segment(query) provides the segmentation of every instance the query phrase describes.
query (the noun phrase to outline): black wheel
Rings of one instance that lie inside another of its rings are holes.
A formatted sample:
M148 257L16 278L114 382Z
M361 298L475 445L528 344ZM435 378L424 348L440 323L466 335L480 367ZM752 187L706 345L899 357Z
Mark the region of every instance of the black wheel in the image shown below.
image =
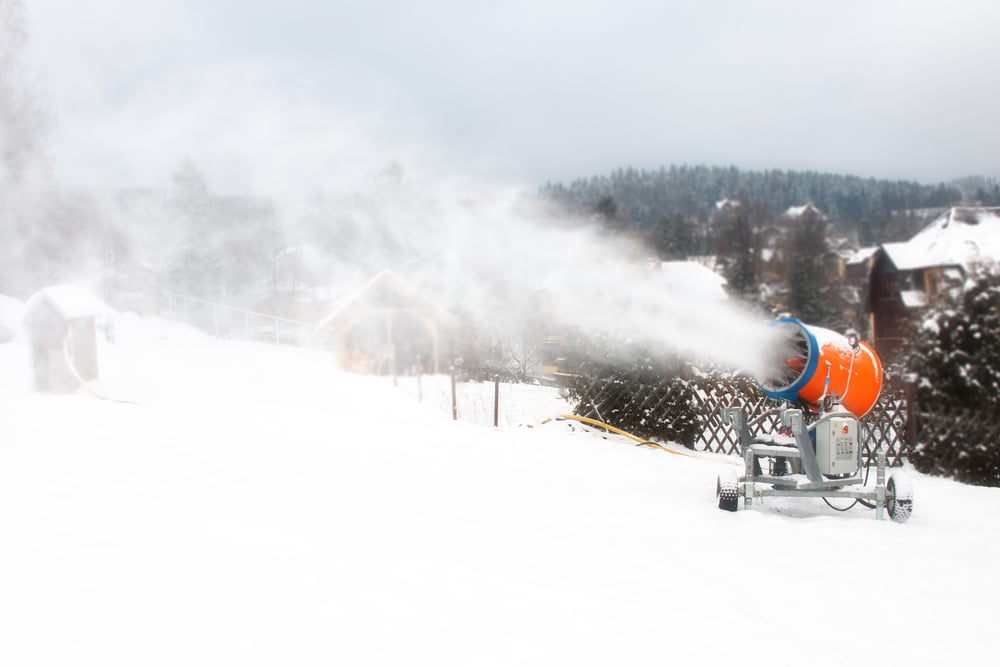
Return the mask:
M727 471L717 477L717 495L719 499L719 509L732 512L736 512L738 509L739 485L737 476L731 471Z
M907 521L911 516L913 504L913 490L908 478L903 473L896 473L889 477L886 488L886 501L888 514L892 520L901 523Z

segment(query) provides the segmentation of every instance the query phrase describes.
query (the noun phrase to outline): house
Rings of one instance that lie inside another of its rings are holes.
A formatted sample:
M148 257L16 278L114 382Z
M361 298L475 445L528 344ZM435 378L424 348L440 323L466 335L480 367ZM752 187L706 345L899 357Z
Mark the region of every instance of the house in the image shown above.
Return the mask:
M804 218L813 218L824 221L827 220L827 216L817 207L813 203L808 203L804 205L790 207L784 212L782 217L787 220L792 221L800 220Z
M950 289L959 289L969 271L979 266L1000 261L1000 208L968 207L952 207L942 213L908 241L899 243L885 243L866 255L862 261L869 267L867 304L873 341L881 356L889 357L900 348L905 339L907 327L914 313L931 303L936 296Z
M319 342L332 346L339 366L343 369L354 372L392 375L419 372L439 373L446 367L448 334L454 325L454 318L409 282L391 271L383 270L357 288L345 292L333 302L328 313L314 328Z

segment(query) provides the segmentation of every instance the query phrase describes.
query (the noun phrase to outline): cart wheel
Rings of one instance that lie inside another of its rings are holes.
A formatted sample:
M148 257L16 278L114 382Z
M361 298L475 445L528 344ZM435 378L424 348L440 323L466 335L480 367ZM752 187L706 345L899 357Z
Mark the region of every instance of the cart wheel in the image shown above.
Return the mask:
M886 488L886 499L888 514L892 520L901 523L906 521L911 517L913 502L913 490L909 479L904 473L898 472L889 476Z
M719 509L727 511L734 512L738 510L739 485L737 475L731 470L727 470L718 476L717 481L717 495L719 499Z

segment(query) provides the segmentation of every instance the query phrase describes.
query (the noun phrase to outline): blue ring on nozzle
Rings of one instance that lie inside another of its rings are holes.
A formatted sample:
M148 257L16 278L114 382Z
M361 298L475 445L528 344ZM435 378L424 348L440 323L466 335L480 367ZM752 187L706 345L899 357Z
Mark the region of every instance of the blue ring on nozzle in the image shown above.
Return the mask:
M805 333L809 348L806 368L795 382L787 388L777 391L770 391L763 387L766 396L791 402L795 402L799 398L798 393L809 381L813 376L818 365L819 356L818 349L818 343L815 337L804 324L795 318L789 317L783 317L775 320L771 323L771 327L781 323L789 323L798 327Z

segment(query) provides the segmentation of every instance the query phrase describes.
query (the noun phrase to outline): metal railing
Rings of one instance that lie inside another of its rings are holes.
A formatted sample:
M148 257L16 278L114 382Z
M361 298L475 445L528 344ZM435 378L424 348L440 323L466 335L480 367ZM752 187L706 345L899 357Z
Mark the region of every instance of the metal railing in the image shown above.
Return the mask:
M311 332L314 324L288 318L271 315L190 296L167 291L168 311L171 317L218 337L270 342L278 344L301 344L305 332Z

